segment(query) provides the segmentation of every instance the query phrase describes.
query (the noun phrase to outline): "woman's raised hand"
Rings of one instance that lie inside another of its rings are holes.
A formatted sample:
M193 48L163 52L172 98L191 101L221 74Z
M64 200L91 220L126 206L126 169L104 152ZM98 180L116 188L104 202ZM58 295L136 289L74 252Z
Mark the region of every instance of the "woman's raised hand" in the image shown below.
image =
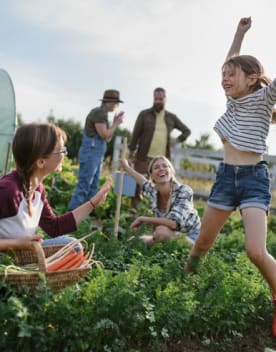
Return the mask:
M95 206L96 207L100 206L105 200L107 195L110 190L110 189L112 182L112 177L108 178L100 189L96 194L97 195L93 196L91 200L92 202Z

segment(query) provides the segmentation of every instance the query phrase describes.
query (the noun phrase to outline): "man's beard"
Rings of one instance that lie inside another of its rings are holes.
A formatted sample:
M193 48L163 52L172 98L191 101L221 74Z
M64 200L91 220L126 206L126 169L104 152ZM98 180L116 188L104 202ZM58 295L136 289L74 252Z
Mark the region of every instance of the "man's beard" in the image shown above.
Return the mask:
M155 103L157 104L153 104L153 108L155 112L161 112L164 108L164 104L162 103Z

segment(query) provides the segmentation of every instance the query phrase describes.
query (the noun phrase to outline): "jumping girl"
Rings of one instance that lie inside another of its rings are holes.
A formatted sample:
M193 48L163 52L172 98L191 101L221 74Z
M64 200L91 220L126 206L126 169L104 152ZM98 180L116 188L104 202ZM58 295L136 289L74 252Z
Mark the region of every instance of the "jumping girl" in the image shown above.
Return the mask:
M200 234L191 251L186 267L186 271L193 271L200 256L206 255L214 243L220 231L233 210L239 208L244 223L245 231L246 252L249 258L258 268L270 286L275 305L275 314L273 324L273 333L276 337L276 260L267 252L266 245L267 223L267 215L271 199L269 173L266 164L263 160L263 155L266 150L266 141L271 121L273 108L276 101L276 78L272 82L265 76L263 67L259 61L253 56L239 54L244 35L251 26L251 17L240 20L233 42L225 62L222 67L222 84L227 100L227 108L225 113L219 118L214 127L222 141L224 149L224 162L220 163L216 175L216 180L212 188L208 201L208 205L203 218Z

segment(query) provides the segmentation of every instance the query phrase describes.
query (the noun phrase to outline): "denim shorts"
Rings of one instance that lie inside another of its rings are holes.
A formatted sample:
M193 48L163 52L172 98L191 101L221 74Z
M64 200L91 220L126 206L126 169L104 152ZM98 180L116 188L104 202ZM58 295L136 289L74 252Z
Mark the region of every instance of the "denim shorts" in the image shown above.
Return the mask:
M212 189L207 203L211 207L228 211L234 210L237 208L242 209L251 207L264 209L268 213L271 198L269 173L265 162L260 162L254 165L232 165L221 162L216 173L216 179Z

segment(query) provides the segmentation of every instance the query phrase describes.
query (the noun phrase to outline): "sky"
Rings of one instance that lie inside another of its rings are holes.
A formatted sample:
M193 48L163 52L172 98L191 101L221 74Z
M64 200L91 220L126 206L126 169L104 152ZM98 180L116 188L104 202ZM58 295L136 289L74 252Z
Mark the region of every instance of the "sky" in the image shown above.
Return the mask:
M275 18L276 8L275 0L142 0L6 0L0 0L0 67L8 72L14 85L16 100L16 111L21 115L24 122L45 121L51 112L57 119L72 119L80 122L82 126L89 111L99 105L105 89L113 88L120 90L123 102L118 109L125 111L124 121L120 127L132 130L137 116L140 111L151 106L153 101L152 93L154 88L160 86L167 90L167 110L174 112L193 132L186 142L192 144L203 134L209 134L211 143L218 149L222 146L212 126L225 110L226 101L221 85L221 66L231 44L239 19L248 16L252 16L252 27L244 40L241 53L254 55L263 63L267 76L274 78L276 74ZM276 156L276 125L271 125L268 141L268 153Z

